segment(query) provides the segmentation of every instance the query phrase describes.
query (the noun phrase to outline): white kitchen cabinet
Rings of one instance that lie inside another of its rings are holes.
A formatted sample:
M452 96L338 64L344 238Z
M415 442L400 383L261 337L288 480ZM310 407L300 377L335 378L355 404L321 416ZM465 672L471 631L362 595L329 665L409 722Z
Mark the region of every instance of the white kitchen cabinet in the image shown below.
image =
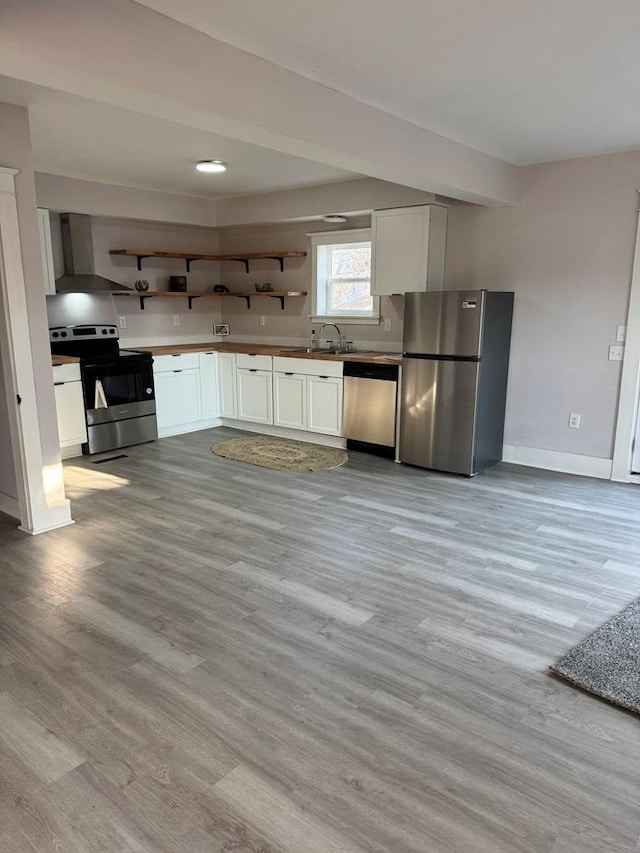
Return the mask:
M202 409L201 413L203 421L218 418L220 414L220 410L218 382L218 353L214 352L204 352L199 354L199 364L200 386L201 405Z
M53 377L60 448L66 448L81 445L87 441L85 410L79 364L66 364L53 367Z
M342 377L328 376L307 376L307 429L312 432L338 436L342 434L343 382Z
M300 373L282 372L273 372L274 411L274 425L295 429L307 430L307 383L308 377Z
M237 382L237 419L256 423L273 424L273 401L272 374L271 370L264 370L256 368L237 368L236 372Z
M199 369L182 369L178 367L172 370L154 373L157 424L159 430L175 427L181 424L193 423L201 420L200 376Z
M423 205L400 208L373 211L371 236L372 242L372 294L379 296L443 289L447 212L446 208L436 205Z
M48 209L38 208L37 211L39 235L44 283L45 295L55 295L56 291L55 286L55 280L51 232L50 215Z
M232 353L219 352L218 357L219 406L219 413L221 417L234 419L238 417L236 374L236 355Z

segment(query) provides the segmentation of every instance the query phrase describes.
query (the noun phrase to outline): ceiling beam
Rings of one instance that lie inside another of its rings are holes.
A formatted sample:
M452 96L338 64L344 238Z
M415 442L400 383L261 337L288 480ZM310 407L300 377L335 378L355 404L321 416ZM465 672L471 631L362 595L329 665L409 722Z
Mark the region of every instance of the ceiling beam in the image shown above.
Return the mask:
M515 203L517 194L517 167L400 119L210 37L129 0L33 0L1 0L0 5L0 73L12 77L100 101L413 188L489 205Z

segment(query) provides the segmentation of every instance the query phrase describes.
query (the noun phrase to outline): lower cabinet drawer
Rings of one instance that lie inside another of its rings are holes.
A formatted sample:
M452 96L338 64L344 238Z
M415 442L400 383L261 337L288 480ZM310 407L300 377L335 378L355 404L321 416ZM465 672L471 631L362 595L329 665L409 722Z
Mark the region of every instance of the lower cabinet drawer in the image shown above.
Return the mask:
M238 368L244 368L266 370L272 370L272 356L257 354L238 353L236 356L236 364Z
M153 357L153 367L154 373L167 372L175 370L198 369L199 365L199 352L192 353L184 353L172 355L157 355Z
M319 376L342 377L343 373L343 361L324 360L316 358L292 357L276 356L273 360L273 370L279 372L290 372L313 376Z

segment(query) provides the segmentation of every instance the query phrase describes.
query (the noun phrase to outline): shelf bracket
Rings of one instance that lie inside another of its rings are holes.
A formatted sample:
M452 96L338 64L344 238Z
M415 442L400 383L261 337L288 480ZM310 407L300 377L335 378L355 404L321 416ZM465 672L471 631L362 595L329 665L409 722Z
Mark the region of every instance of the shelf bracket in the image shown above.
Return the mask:
M186 271L188 274L191 270L191 263L195 261L200 259L196 257L191 257L193 258L187 258L185 259L186 267Z
M236 298L241 298L245 299L247 304L247 308L250 309L251 305L251 296L242 294L244 295L240 295Z
M249 259L245 258L233 258L234 261L239 262L244 264L245 268L245 273L249 274L250 270L249 263Z
M194 299L196 299L201 298L198 296L190 295L187 297L188 301L188 307L190 311L192 308L192 303Z
M145 310L145 306L144 303L146 299L151 298L152 298L151 295L144 295L140 294L139 296L140 306L141 310Z
M280 304L281 310L284 310L284 299L285 299L284 295L272 295L271 298L278 299L280 300Z
M271 259L279 262L281 272L284 272L284 258L281 256L268 256L268 259Z
M142 271L142 261L147 258L152 256L150 255L137 255L137 267L138 271Z

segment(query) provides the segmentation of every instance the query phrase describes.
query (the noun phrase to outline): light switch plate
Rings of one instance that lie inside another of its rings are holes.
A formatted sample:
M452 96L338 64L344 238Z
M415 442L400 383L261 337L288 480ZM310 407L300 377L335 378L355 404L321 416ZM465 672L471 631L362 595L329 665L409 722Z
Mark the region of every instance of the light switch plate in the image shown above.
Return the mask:
M119 328L124 329L128 328L127 327L127 320L126 316L119 316Z
M619 345L611 345L609 348L608 360L613 361L622 361L623 357L624 347Z
M384 321L383 327L385 332L390 332L392 329L392 323L390 318L385 318Z
M619 343L624 343L626 339L626 325L618 325L616 332L616 341Z

